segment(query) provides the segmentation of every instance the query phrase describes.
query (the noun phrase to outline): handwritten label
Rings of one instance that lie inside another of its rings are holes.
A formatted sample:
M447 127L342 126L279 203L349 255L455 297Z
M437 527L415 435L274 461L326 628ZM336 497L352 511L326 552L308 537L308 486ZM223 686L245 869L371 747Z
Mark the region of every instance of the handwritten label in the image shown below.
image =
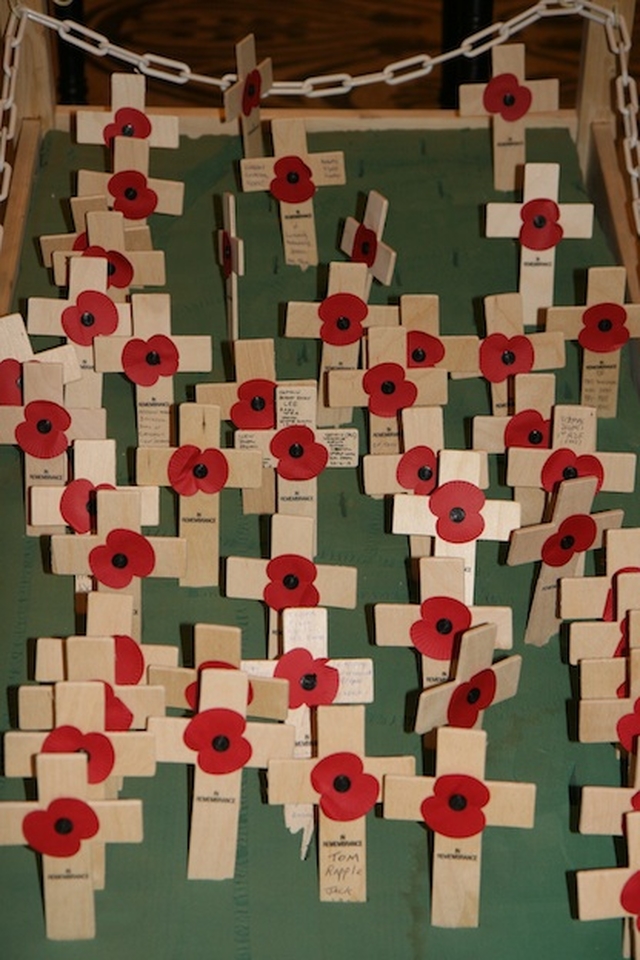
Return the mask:
M170 414L171 404L167 401L142 400L137 403L138 446L168 446L170 442Z
M325 901L357 901L361 898L365 867L365 851L361 840L350 840L345 838L340 840L323 841L321 845L321 872L320 877L321 899Z
M311 155L308 159L313 172L314 180L319 186L340 185L346 183L346 178L344 162L344 154L340 152L328 152L326 153Z
M336 430L326 429L316 433L316 438L328 448L329 452L328 467L354 467L358 465L359 459L359 442L358 431L354 429L348 429Z
M581 402L586 405L595 407L600 417L612 417L616 416L618 391L620 352L599 357L591 352L584 351L583 372Z
M313 428L315 424L317 400L317 389L312 386L300 387L278 387L276 391L276 399L277 421L279 428L295 424L305 425Z
M304 269L318 263L318 257L312 201L306 203L292 208L281 203L281 217L285 254L285 260L288 265L298 266Z
M585 452L595 450L595 410L586 407L582 408L576 407L571 412L570 408L556 405L554 412L554 424L553 443L554 447L564 447Z
M242 185L243 190L248 192L257 191L268 191L273 175L274 160L265 158L264 159L248 159L242 160L240 164Z

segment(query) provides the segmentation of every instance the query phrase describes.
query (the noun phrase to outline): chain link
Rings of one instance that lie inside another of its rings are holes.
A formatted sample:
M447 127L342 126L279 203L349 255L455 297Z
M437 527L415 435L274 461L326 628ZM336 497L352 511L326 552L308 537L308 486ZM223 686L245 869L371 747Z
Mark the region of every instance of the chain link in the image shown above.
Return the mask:
M625 19L616 12L590 0L541 0L505 22L497 22L465 38L457 49L444 52L436 56L421 54L393 62L376 72L354 76L343 72L308 77L304 80L274 81L269 95L314 98L340 96L360 87L381 83L393 86L428 76L435 67L458 57L473 59L504 43L537 21L552 17L579 16L601 25L604 29L609 49L618 61L618 75L616 79L616 99L624 133L622 144L632 197L632 205L637 232L640 236L640 145L638 141L638 86L628 71L628 54L632 44ZM107 37L71 20L61 20L30 8L12 6L4 37L3 76L0 98L0 204L6 200L9 192L12 168L7 158L7 146L14 140L17 117L15 89L20 57L20 47L26 26L29 20L57 33L64 41L98 57L108 56L150 77L179 85L195 83L224 92L238 79L234 72L217 77L194 73L186 63L150 53L138 54L111 43ZM65 0L56 0L61 7Z

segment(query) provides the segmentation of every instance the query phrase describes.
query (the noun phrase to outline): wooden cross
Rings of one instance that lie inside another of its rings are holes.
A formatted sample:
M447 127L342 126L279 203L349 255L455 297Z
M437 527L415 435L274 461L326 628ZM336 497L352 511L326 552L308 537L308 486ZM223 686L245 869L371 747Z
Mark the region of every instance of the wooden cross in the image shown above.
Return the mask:
M496 649L512 649L512 612L509 606L467 606L464 601L464 562L462 558L446 557L423 557L418 560L420 604L398 604L376 603L374 609L376 645L412 647L421 655L421 687L425 688L442 683L450 678L452 663L457 655L462 632L468 628L488 623L496 624Z
M622 679L622 690L613 686L612 681L619 679L617 670L612 673L602 664L607 661L597 660L581 660L581 687L585 685L587 696L580 696L578 719L578 739L584 743L620 743L628 756L637 756L637 737L640 732L640 680L640 650L637 646L629 651L628 669ZM587 683L583 684L582 679L586 674ZM620 692L627 694L619 697Z
M625 638L619 637L618 648L612 652L581 658L579 662L580 680L580 700L610 700L616 697L620 698L640 696L640 662L638 658L638 647L640 647L640 635L638 631L640 610L636 609L627 612L624 616ZM634 602L638 603L638 579L636 576L636 586Z
M354 262L364 263L367 268L367 278L365 290L365 299L368 297L373 279L386 286L390 284L392 279L397 257L396 251L382 241L389 205L388 200L376 190L370 190L367 197L363 218L361 222L352 217L346 217L339 248Z
M69 384L73 380L79 380L82 375L75 351L68 344L43 350L35 354L23 318L18 312L0 317L0 406L21 406L23 402L22 382L23 378L22 364L35 359L41 363L54 363L62 366L64 385Z
M622 510L603 511L592 516L590 512L597 485L597 478L588 476L564 480L560 485L554 507L552 521L525 527L512 532L506 563L510 566L542 560L525 634L525 642L539 646L546 644L557 631L560 621L557 611L557 587L561 577L571 577L582 573L585 551L600 548L605 530L621 526L624 514Z
M199 709L193 718L164 717L149 719L149 730L156 735L158 761L191 764L195 770L192 801L187 875L189 879L226 879L234 876L241 795L242 770L245 766L264 768L273 757L291 756L293 749L294 729L286 724L245 723L249 679L241 671L211 668L201 671Z
M180 579L180 585L192 587L217 586L219 581L219 541L220 493L224 488L258 487L262 477L262 458L259 451L220 449L220 410L216 406L197 403L184 403L179 405L179 423L180 447L139 447L136 454L136 474L138 483L171 487L179 497L179 535L187 541L187 565L184 575Z
M24 454L24 480L28 535L35 536L42 532L32 524L28 509L30 488L37 485L63 487L68 477L68 449L71 442L83 438L104 438L106 434L106 413L105 409L67 409L63 404L63 384L64 372L61 364L30 361L23 364L23 392L24 406L0 406L0 443L19 445Z
M400 297L400 318L402 327L408 331L407 342L407 363L409 367L445 369L453 378L460 377L479 376L478 361L479 338L474 335L440 335L440 319L439 296L431 294L405 294Z
M584 203L558 204L560 168L558 164L528 164L524 168L523 204L488 203L486 209L486 233L487 237L518 238L520 245L520 272L519 289L522 296L524 322L528 325L538 325L540 310L551 306L554 298L555 248L562 239L590 239L593 229L593 205Z
M479 923L482 835L485 826L532 828L534 823L536 785L531 783L502 782L485 780L486 735L484 731L442 727L437 732L436 776L423 777L385 776L383 814L386 819L422 821L434 833L431 887L431 922L434 926L452 928L477 927Z
M408 353L409 332L403 327L372 327L368 333L368 370L335 369L328 372L328 402L331 407L367 407L369 415L369 452L373 454L398 453L400 449L399 416L402 410L412 406L430 406L447 404L447 370L439 367L412 366Z
M69 287L67 300L32 297L28 299L27 329L31 335L49 335L65 337L77 356L81 372L81 378L65 386L65 402L70 406L99 408L102 404L102 375L95 372L93 343L96 336L108 336L117 332L121 336L129 336L131 332L131 310L129 304L115 304L107 294L108 278L107 262L105 258L79 257L69 261Z
M133 320L133 337L112 336L98 339L94 345L96 370L103 372L123 372L136 388L136 412L138 432L138 447L165 446L171 444L173 437L172 421L174 398L173 374L187 372L207 372L212 370L212 353L211 336L180 336L171 334L171 300L169 294L136 294L131 297Z
M392 529L394 533L434 537L434 556L463 557L465 569L465 588L464 599L467 604L472 604L474 595L476 540L505 540L520 524L520 506L516 501L498 500L487 500L482 491L484 455L478 451L450 451L442 450L438 459L438 485L428 497L399 494L394 495Z
M503 44L492 49L492 78L488 84L462 84L459 89L459 107L461 116L490 116L492 125L494 186L496 190L515 190L518 184L518 175L526 160L525 140L529 117L535 124L536 114L556 112L558 108L558 96L559 84L557 79L529 81L525 79L525 44Z
M317 426L335 426L352 421L352 411L350 407L339 409L329 408L327 398L327 377L329 371L339 369L358 369L362 352L361 347L367 330L378 325L398 325L398 308L391 306L373 306L367 304L369 274L364 263L344 263L335 261L330 263L326 298L319 302L289 302L286 308L285 337L320 339L322 344L318 382Z
M630 626L632 619L640 608L640 568L636 567L636 573L615 573L610 581L609 597L600 613L603 619L573 621L569 627L569 662L574 665L590 658L621 658L631 644L631 633ZM563 617L566 604L564 597L565 586L568 581L561 580L559 586L560 612ZM583 578L585 582L580 592L586 593L588 583L596 578Z
M179 126L178 117L163 113L159 114L146 114L146 79L144 75L133 73L112 73L110 78L111 86L111 106L109 110L78 109L75 114L77 143L105 144L110 147L115 137L144 138L153 147L175 148L179 147Z
M86 241L75 248L55 249L51 255L54 283L59 286L66 286L68 282L68 260L74 257L94 256L106 259L108 267L108 288L110 296L117 301L126 300L130 287L165 286L166 280L164 252L153 250L150 246L148 227L137 227L131 232L125 228L124 214L116 210L92 210L86 214Z
M412 776L415 769L414 756L369 757L365 755L365 705L331 706L317 707L317 757L270 761L268 771L268 804L312 804L318 807L318 831L320 900L326 902L366 902L366 815L382 797L382 778L391 774Z
M305 269L318 263L318 256L314 216L313 199L317 187L343 185L346 181L343 152L309 153L307 149L305 123L302 118L273 120L271 124L274 153L272 158L246 158L240 161L242 188L245 192L268 191L279 202L286 263Z
M227 317L227 328L230 341L234 343L239 339L238 286L238 277L243 276L245 271L244 256L244 242L237 235L235 194L225 191L222 197L222 208L223 226L217 233L217 241L218 261L221 267L225 283L225 298Z
M276 657L279 647L279 613L289 607L305 607L324 606L354 609L357 602L356 594L357 572L355 567L337 566L314 563L315 522L309 517L275 514L271 521L271 560L243 557L228 557L226 565L226 596L234 598L263 600L269 609L268 657Z
M78 171L77 192L79 196L106 196L108 207L122 212L125 220L143 224L152 213L182 216L184 197L184 183L149 177L150 146L148 141L134 137L116 136L113 141L113 173L82 169Z
M185 571L187 543L184 539L164 537L143 537L140 533L141 498L137 491L99 490L96 495L97 505L97 534L73 537L56 535L51 538L52 572L56 574L93 574L101 591L116 591L121 595L133 595L133 637L139 641L141 634L141 581L146 576L179 578Z
M262 136L260 102L261 98L268 95L273 81L271 58L266 58L257 64L254 34L248 34L236 46L237 81L224 91L223 100L226 121L231 122L239 119L242 134L244 158L257 158L265 156Z
M485 623L466 630L461 636L454 679L429 686L421 692L417 707L414 729L417 734L425 734L434 729L446 725L469 728L481 727L485 710L489 707L512 697L517 693L522 662L522 658L518 655L507 657L493 664L493 656L496 645L497 627L496 623Z
M624 778L628 785L616 786L584 785L581 790L580 813L578 827L580 834L591 835L619 836L624 834L625 815L633 811L636 807L640 785L640 767L636 762L633 776Z
M550 444L550 419L555 400L556 379L554 374L534 373L514 375L513 382L513 414L482 415L473 417L473 449L483 450L489 453L502 453L512 446L531 446L548 448Z
M356 428L334 428L316 429L316 415L318 407L316 386L292 386L278 385L275 392L276 430L237 430L233 439L239 451L260 452L263 478L266 470L275 471L275 495L271 511L287 515L308 516L317 524L318 478L325 468L355 468L359 461L359 436ZM269 489L273 489L273 483L269 481Z
M36 759L38 801L10 801L0 804L0 846L27 845L42 855L44 898L47 938L54 940L85 940L95 938L95 910L92 871L92 847L97 843L142 842L142 802L135 799L88 800L87 757L83 754L40 754Z
M621 351L628 339L640 337L640 305L625 304L626 272L625 267L592 267L586 272L588 277L586 307L549 307L546 319L546 330L561 332L566 339L577 340L582 349L581 404L596 407L598 417L611 418L616 417L617 409Z

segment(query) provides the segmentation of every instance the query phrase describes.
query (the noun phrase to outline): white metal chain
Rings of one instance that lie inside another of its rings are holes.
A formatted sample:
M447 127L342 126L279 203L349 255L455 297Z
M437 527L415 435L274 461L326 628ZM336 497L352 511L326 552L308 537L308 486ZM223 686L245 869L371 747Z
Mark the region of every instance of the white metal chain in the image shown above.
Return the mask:
M378 83L396 85L427 77L435 67L458 57L475 58L504 43L535 22L548 18L578 15L601 25L605 31L608 45L618 64L616 83L617 108L621 116L624 134L622 144L632 197L632 207L637 231L640 236L640 147L638 141L638 93L636 81L628 73L630 38L624 17L590 0L540 0L507 21L494 23L465 38L457 49L434 56L422 54L390 63L377 72L354 76L345 72L307 77L303 80L275 81L269 91L271 95L314 98L344 95L357 88ZM234 73L213 77L193 72L187 63L151 53L138 54L110 42L107 37L75 21L55 18L26 7L12 8L4 38L3 81L0 103L0 203L6 200L9 192L12 170L6 156L8 143L14 139L16 123L15 87L19 64L20 46L27 22L32 21L57 33L62 40L98 57L108 56L150 77L181 85L192 83L215 88L221 93L238 79Z

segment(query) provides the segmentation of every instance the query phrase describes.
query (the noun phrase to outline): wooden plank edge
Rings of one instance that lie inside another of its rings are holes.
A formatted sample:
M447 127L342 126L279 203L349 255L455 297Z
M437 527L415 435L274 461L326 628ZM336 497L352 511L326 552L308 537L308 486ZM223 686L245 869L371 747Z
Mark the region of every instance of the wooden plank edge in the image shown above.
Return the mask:
M2 246L0 250L0 317L11 312L31 195L31 186L34 180L39 154L41 135L41 125L38 119L24 119L21 125L19 138L17 144L11 184L5 213Z

